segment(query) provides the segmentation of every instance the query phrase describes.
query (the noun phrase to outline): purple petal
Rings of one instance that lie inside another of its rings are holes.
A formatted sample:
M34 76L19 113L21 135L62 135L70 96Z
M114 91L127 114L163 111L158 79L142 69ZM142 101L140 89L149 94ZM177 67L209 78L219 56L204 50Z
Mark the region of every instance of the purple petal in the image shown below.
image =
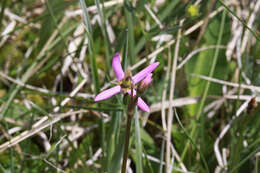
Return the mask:
M121 91L121 87L118 85L116 86L111 88L103 91L96 96L94 100L96 102L107 99L120 92Z
M143 85L147 85L147 86L151 83L152 79L152 73L148 73L150 74L146 74L148 75L145 77L141 83Z
M138 97L138 99L137 104L140 109L148 113L150 112L149 106L141 99L143 98Z
M137 104L138 107L142 110L148 113L150 112L149 106L143 101L141 97L138 97ZM133 96L137 95L136 94L136 90L133 89ZM127 92L131 97L131 90L128 90Z
M143 79L150 73L161 63L158 62L156 62L148 66L139 72L134 76L132 78L134 84L135 84L142 80Z
M133 96L137 95L136 94L136 90L134 88L133 90ZM131 90L128 90L127 92L131 97Z
M113 57L112 64L112 66L115 74L118 81L122 80L124 77L124 72L121 65L120 61L120 57L119 53L115 53L117 54Z
M138 86L138 90L141 94L142 93L147 89L150 84L152 80L152 73L148 73L150 74L146 74L148 75L142 80L140 85Z

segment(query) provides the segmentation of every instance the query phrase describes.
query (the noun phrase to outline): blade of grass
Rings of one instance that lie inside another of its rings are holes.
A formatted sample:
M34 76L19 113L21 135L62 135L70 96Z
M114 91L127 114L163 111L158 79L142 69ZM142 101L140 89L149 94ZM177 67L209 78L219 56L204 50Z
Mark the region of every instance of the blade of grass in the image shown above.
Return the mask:
M142 160L142 145L141 138L140 129L140 125L138 116L138 112L136 109L134 117L135 119L135 139L136 155L136 172L139 173L143 173Z
M207 81L200 104L196 118L197 120L200 119L201 133L201 145L205 146L203 145L205 144L204 137L205 133L204 132L205 120L203 116L201 115L203 108L205 104L206 99L210 85L210 83L211 82ZM213 60L211 68L209 75L209 77L211 77L213 76L216 65L217 59L219 52L219 46L221 43L224 29L226 13L227 12L223 11L221 20L220 31L218 36L217 45L218 46L216 49ZM193 140L197 127L197 126L195 122L193 122L193 127L190 135ZM186 145L182 154L182 160L183 160L186 154L189 145L189 141Z
M91 24L86 5L85 0L80 0L80 5L82 9L83 13L83 20L86 30L88 41L90 61L91 65L92 79L94 83L94 88L95 94L98 94L100 89L98 76L96 59L95 57L94 44L92 36L92 29ZM104 172L105 164L105 153L106 149L105 140L105 131L104 122L102 118L100 120L100 136L101 140L100 142L102 150L102 156L101 161L102 163L101 172Z
M62 45L64 46L64 49L68 51L68 46L67 46L65 38L60 30L59 26L58 28L57 18L55 16L52 5L49 1L50 0L46 0L46 7L48 11L50 14L52 20L62 41ZM63 75L61 72L60 88L60 92L63 93L63 86L64 86L63 82L63 78L62 75ZM60 104L62 100L61 96L59 96L58 99L58 103ZM59 59L61 64L63 64L63 63L62 59ZM60 111L62 111L63 107L61 105L60 109L61 107ZM59 4L62 5L62 3ZM50 58L45 58L48 59ZM39 67L41 67L40 65Z
M117 144L116 140L118 132L119 132L120 119L118 118L122 115L118 112L114 112L112 115L112 119L111 121L112 123L110 127L109 134L109 140L107 150L107 156L106 167L108 167L109 166L111 161L112 161L113 155L116 152L117 148L116 144Z
M93 46L94 46L93 42L92 33L92 29L89 16L88 14L87 7L84 0L80 0L80 5L83 11L83 19L84 25L86 29L86 32L87 36L89 43L88 41L90 59L92 75L92 79L94 82L94 88L95 94L98 94L100 89L99 84L97 68L97 65L96 60L94 54L95 53L94 50Z
M4 168L0 162L0 170L4 173L8 173L10 172L5 169Z
M125 71L127 67L127 63L128 51L128 41L129 43L128 36L128 30L124 31L126 32L125 36L126 34L126 42L124 47L124 51L122 52L124 52L123 57L123 61L122 62L123 66L123 70Z
M130 8L132 7L129 7L130 3L128 0L125 0L124 3L124 11L125 13L127 26L128 32L127 31L129 42L129 52L128 54L130 62L130 65L133 65L135 62L135 54L134 47L135 43L134 34L134 28L133 13Z
M259 152L260 148L259 146L258 148L257 148L252 152L245 157L244 159L239 162L239 164L234 167L230 172L231 173L236 172L234 171L238 171L236 170L240 167L248 160L256 153Z
M57 28L58 33L61 38L63 42L62 42L64 46L64 49L65 47L67 51L68 49L68 48L66 44L66 41L63 35L58 26L57 20L54 14L53 8L52 7L49 1L50 0L46 0L46 6L55 25L56 25L56 30Z
M104 38L105 49L106 51L105 50L106 58L106 68L107 72L108 72L110 71L111 67L111 53L112 51L111 46L109 41L107 32L106 27L106 21L105 14L103 8L101 10L100 6L100 2L99 0L95 0L95 1L98 11L99 17L100 15L101 25L102 27L101 28L102 34ZM104 8L104 3L103 2L103 6ZM108 74L110 73L108 73L106 73Z
M161 148L160 157L160 162L159 173L163 173L163 167L164 155L165 151L164 153L165 149L165 140L162 140Z
M248 27L246 23L235 14L236 13L232 11L222 0L218 0L225 9L230 13L243 24L243 26L247 28L255 37L259 42L260 40L260 35L258 34L253 30L249 27Z
M189 140L197 151L199 152L201 159L204 165L206 170L208 173L210 172L205 158L201 151L197 146L196 144L186 130L182 124L180 119L175 108L174 107L174 112L176 113L174 113L179 125L181 126L182 130L183 130L185 135L187 136Z
M108 168L108 173L116 173L116 172L118 173L120 169L122 157L123 157L124 145L124 143L125 135L120 135L118 139L119 139L117 145L117 147L114 154L110 164ZM126 133L121 133L124 134Z
M3 18L6 5L7 1L8 0L3 0L2 3L1 8L2 6L0 14L0 30L2 26L2 22Z
M170 172L171 168L170 164L171 160L171 145L173 145L171 141L172 130L172 126L174 113L172 109L168 109L167 124L167 131L165 134L166 138L166 146L165 163L166 163L165 168L165 173ZM172 104L171 99L172 101L174 96L175 90L176 74L177 60L179 55L180 43L181 39L181 34L182 32L180 28L178 31L176 44L174 50L174 55L172 65L172 70L170 74L170 84L171 82L170 88L169 99L170 103L169 106L172 107ZM183 26L184 19L179 22L180 27L182 24Z
M148 167L150 173L154 173L154 171L151 164L151 161L149 160L147 151L146 151L144 147L142 151L144 152L144 156L145 160L144 161L144 167Z
M204 150L206 149L205 138L205 118L202 113L204 105L205 105L206 98L208 94L208 91L210 86L210 82L208 81L207 81L204 92L203 93L199 108L198 112L196 116L198 116L195 118L199 119L200 117L201 134L200 132L201 140L201 145L202 151L206 151ZM222 14L221 24L220 27L220 31L217 42L217 46L221 45L222 39L225 23L226 12L224 11ZM218 57L219 53L219 47L217 47L215 52L211 68L209 75L209 77L212 77L214 73ZM201 152L203 153L205 152Z
M259 162L258 164L259 160L259 156L256 156L255 165L255 172L257 173L258 171L258 166Z

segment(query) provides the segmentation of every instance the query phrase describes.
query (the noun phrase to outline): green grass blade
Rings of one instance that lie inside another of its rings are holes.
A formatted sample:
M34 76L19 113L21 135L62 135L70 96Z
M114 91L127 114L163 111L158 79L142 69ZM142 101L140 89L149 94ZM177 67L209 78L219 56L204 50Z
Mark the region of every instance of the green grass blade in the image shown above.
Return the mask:
M232 173L236 172L239 167L240 167L248 160L255 154L258 152L259 152L260 148L259 146L258 148L257 148L252 152L246 156L243 160L240 161L239 164L238 164L229 172Z
M83 13L83 21L85 25L86 29L89 34L92 34L92 29L90 20L89 15L88 13L86 4L84 0L80 0L80 5L82 9Z
M178 122L178 123L181 127L185 134L188 138L189 140L195 148L199 153L202 161L204 165L206 170L208 173L210 172L205 158L203 154L196 144L193 140L192 138L185 129L181 122L177 113L176 109L174 109L174 113Z
M198 119L200 118L201 132L201 141L202 149L204 146L204 150L205 148L205 129L204 131L205 125L205 119L203 115L202 116L202 111L204 107L207 95L208 95L209 87L210 87L210 83L211 82L207 81L205 89L203 93L199 108L198 112L196 116L197 120ZM220 30L217 42L217 46L221 45L223 34L225 23L226 12L224 11L222 15L221 23L220 28ZM213 76L215 69L219 53L219 47L217 47L214 56L213 61L209 75L210 78L213 77Z
M134 117L135 121L134 120L135 124L135 139L136 155L136 172L139 173L143 173L142 156L142 144L141 140L140 125L138 116L138 112L136 109Z
M111 68L111 53L112 51L108 36L106 28L106 20L103 8L101 10L100 6L100 2L99 0L95 0L96 5L98 10L98 13L100 17L101 21L101 26L102 24L101 28L102 34L104 38L105 51L106 57L106 66L107 72L109 72Z
M128 36L128 30L124 31L126 32L126 38L123 54L123 62L122 60L123 67L122 67L124 71L127 69L127 65L128 53L128 47L129 49L128 44L129 41Z
M165 147L165 140L162 140L161 148L160 153L160 162L159 173L163 173L163 163L164 159Z
M258 34L253 30L249 27L248 27L246 23L235 14L236 13L232 11L222 0L218 0L221 4L224 8L225 6L225 9L235 17L237 18L235 19L238 19L243 25L245 27L253 34L258 41L260 41L260 35Z
M108 168L108 173L112 173L119 172L122 163L121 163L123 155L124 147L124 143L125 135L122 135L126 133L120 133L123 134L119 136L119 141L118 139L119 143L118 141L115 152L113 155L113 157Z
M1 5L2 9L1 7L0 18L0 30L2 26L2 22L3 18L6 5L7 1L8 0L3 0Z
M96 59L94 53L95 53L93 49L93 45L92 30L90 19L88 14L87 7L84 0L80 0L80 5L82 9L83 13L83 21L85 25L88 41L89 51L91 67L92 75L92 79L94 82L94 86L95 94L98 94L100 89L99 84L98 74L97 70L97 66Z
M112 161L113 156L117 149L117 138L118 134L120 131L119 127L120 125L120 119L121 113L117 112L114 112L112 116L112 121L111 119L112 123L109 131L109 140L107 149L107 153L108 153L106 165L109 166L111 161Z
M198 110L197 114L196 115L196 120L199 120L200 118L201 134L202 139L201 142L203 146L205 144L204 137L204 118L202 114L202 111L205 104L207 94L210 86L210 82L208 81L207 81L202 97ZM227 13L223 12L221 22L219 36L218 34L217 46L220 45L222 40L224 27L225 23L225 18L226 14ZM212 77L214 73L218 56L219 54L219 47L217 47L214 55L212 64L210 69L209 76L210 77ZM197 126L194 121L193 123L193 127L190 135L192 139L194 138L196 130L197 130ZM182 160L186 154L188 147L189 143L187 143L182 154L182 158L181 156Z
M95 56L94 45L92 34L92 29L90 19L88 14L87 7L85 3L85 0L80 0L80 5L82 9L83 13L83 22L84 22L87 33L89 50L90 61L91 65L92 79L94 83L94 88L95 94L98 94L100 90L98 74L97 69L97 65ZM101 135L100 136L101 140L100 140L102 151L102 157L101 159L102 163L101 172L104 172L105 164L105 153L106 149L105 140L105 130L104 123L103 119L100 119L99 125L100 127L100 131Z
M130 62L130 65L133 65L135 62L135 52L134 47L135 47L134 30L134 26L133 13L130 8L132 7L129 7L130 3L128 0L125 0L124 3L125 3L124 10L125 13L127 26L128 32L127 31L129 41L128 46L129 44L129 49L128 54Z

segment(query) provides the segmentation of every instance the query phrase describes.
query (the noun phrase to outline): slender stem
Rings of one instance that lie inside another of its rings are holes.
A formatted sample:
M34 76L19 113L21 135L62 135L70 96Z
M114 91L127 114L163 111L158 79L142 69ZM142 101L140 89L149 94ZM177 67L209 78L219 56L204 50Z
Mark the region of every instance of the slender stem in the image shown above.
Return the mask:
M126 166L128 154L129 142L130 134L131 124L132 116L133 118L132 114L127 114L127 124L125 136L125 145L123 158L123 162L122 166L121 173L126 173Z
M173 118L173 113L172 104L171 100L173 100L175 88L176 72L177 62L179 51L180 42L181 38L181 29L179 29L178 32L177 39L174 52L174 57L172 66L171 79L170 96L169 94L170 105L169 103L170 108L168 111L167 123L166 142L166 146L165 163L166 161L165 168L165 173L168 173L172 171L170 171L171 153L171 144L172 146L171 139ZM180 21L180 25L181 27L184 21L184 20L182 20Z

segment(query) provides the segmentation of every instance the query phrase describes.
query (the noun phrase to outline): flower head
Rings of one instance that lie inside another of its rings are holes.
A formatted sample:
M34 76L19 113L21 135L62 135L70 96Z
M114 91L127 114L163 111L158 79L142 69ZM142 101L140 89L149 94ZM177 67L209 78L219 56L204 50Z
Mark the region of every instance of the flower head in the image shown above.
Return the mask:
M152 77L152 73L151 73L159 64L159 62L156 62L148 66L142 70L132 77L131 76L130 74L125 74L121 66L119 53L115 53L117 54L113 57L112 63L112 67L113 69L118 82L119 82L117 85L109 89L103 91L96 96L94 100L95 102L100 101L107 99L120 92L127 93L131 96L135 96L136 94L135 86L138 82L142 81L143 85L147 85L148 86L151 81ZM150 110L147 104L139 97L138 96L137 102L137 106L141 109L146 112L150 112ZM131 90L132 91L134 92L132 94Z

